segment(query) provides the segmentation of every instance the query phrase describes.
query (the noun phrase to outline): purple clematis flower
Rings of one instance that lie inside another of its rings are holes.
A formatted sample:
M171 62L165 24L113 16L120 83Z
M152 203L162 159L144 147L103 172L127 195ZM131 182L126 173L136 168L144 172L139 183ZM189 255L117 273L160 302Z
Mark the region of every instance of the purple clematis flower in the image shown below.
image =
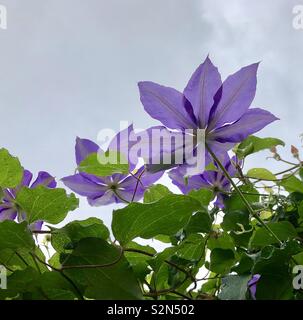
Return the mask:
M218 155L223 154L229 150L237 143L242 141L248 136L260 130L272 122L279 119L269 112L259 108L250 108L252 102L255 96L257 79L256 75L259 63L257 63L244 67L237 72L231 75L222 83L220 74L209 58L208 56L205 61L201 64L193 74L186 87L182 93L172 88L163 86L152 82L145 81L138 84L139 88L141 101L147 113L152 117L158 120L168 128L173 129L179 132L185 132L186 129L205 129L205 141L209 148Z
M256 300L256 296L257 284L261 277L261 275L257 274L255 274L251 279L250 281L249 279L248 286L249 290L252 298L254 299L252 300Z
M215 164L219 171L206 171L202 174L188 177L186 181L184 178L185 174L185 167L179 167L170 171L169 176L174 184L185 194L192 190L204 188L210 189L214 192L217 197L216 201L214 204L218 207L222 209L224 206L224 200L225 196L224 192L229 192L231 185L229 181L221 171L216 163ZM236 156L230 159L227 152L221 161L231 177L235 176L236 172L236 165L241 165Z
M136 169L136 163L130 160L129 165L130 173L126 175L124 174L115 174L105 177L101 177L84 173L80 173L69 176L62 179L63 183L69 188L76 193L87 198L88 203L92 206L99 206L114 203L125 203L135 201L139 201L143 196L145 190L148 187L159 179L163 174L163 172L152 174L145 171L144 166ZM90 154L100 152L99 146L90 140L77 138L75 149L77 166ZM129 128L124 130L117 134L110 143L109 146L108 151L113 150L118 151L122 154L128 154L129 144L125 139L129 140L129 135L125 135L125 130L128 130L129 134L134 131L133 130L131 125Z
M40 185L45 186L49 188L56 188L56 183L55 178L48 173L43 171L39 172L37 177L35 181L31 184L33 176L31 172L27 170L24 170L22 182L16 188L12 189L3 189L3 197L0 203L0 221L9 220L16 220L20 222L25 221L25 214L18 209L15 203L15 199L18 192L22 187L27 187L34 188ZM29 226L33 230L41 230L44 221L38 221Z

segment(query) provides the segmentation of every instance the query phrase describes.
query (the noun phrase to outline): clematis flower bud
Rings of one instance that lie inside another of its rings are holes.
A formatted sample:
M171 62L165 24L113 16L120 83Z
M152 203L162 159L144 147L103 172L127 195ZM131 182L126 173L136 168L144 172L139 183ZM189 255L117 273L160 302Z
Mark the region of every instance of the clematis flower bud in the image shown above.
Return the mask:
M282 160L281 159L281 158L277 151L277 149L275 146L270 149L270 150L273 154L273 158L278 161Z
M291 152L294 157L297 158L299 157L299 151L296 147L292 145L291 148Z

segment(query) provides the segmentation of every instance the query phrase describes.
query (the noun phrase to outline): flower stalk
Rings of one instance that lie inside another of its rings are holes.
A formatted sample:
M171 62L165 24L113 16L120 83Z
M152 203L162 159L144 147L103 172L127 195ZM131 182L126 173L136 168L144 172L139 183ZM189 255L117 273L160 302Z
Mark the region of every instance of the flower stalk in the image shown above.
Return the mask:
M226 177L230 182L233 187L238 194L250 213L273 237L277 240L279 244L282 244L281 240L278 237L271 229L257 214L251 206L250 204L242 192L237 186L228 172L215 154L209 147L210 146L206 145L206 149L223 172Z

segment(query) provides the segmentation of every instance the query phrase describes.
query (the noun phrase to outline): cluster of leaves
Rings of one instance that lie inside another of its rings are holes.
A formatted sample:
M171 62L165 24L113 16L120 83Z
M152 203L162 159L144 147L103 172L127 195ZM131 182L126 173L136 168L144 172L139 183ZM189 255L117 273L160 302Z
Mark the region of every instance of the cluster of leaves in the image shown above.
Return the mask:
M264 168L254 168L244 175L240 170L237 179L239 191L234 189L224 196L224 209L220 210L212 205L215 195L211 189L195 190L186 195L173 194L167 187L159 184L152 186L145 191L143 203L131 203L113 212L111 231L97 218L71 222L59 229L54 226L64 220L67 214L77 208L78 200L73 194L67 195L65 190L59 188L51 189L41 186L32 189L24 187L17 191L15 206L26 215L26 220L21 223L7 220L0 222L0 264L6 267L8 275L7 289L0 289L0 299L201 299L299 299L303 297L302 292L293 288L292 266L303 264L302 228L303 222L303 172L300 161L279 178ZM14 188L21 183L23 169L18 160L2 149L0 153L0 189ZM249 154L284 144L279 139L249 137L234 150L238 157L245 159ZM157 240L165 244L166 249L158 253L152 246L140 244L140 238ZM256 297L252 297L248 282L256 274L261 276L257 284ZM45 221L45 231L32 230L29 226L39 220ZM112 168L84 166L80 168L85 172L86 168L102 174ZM260 183L270 182L271 186L262 187L265 193L259 193ZM247 203L243 202L241 195L245 197ZM52 255L48 255L50 246Z

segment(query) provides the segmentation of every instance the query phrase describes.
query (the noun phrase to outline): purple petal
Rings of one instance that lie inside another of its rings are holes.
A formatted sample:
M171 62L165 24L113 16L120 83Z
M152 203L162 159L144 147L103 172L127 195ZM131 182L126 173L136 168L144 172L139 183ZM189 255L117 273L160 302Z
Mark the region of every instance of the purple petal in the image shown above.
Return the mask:
M91 181L92 182L97 183L95 184L107 185L111 184L113 180L113 178L116 174L113 175L114 176L109 176L105 177L97 176L83 172L81 172L80 175L85 178ZM122 177L125 177L125 175L121 175ZM119 182L122 178L118 180ZM120 174L118 174L116 175L120 175Z
M171 170L168 175L172 181L172 183L178 187L182 192L182 193L186 194L190 191L194 189L209 188L210 186L207 180L206 181L203 175L197 175L187 178L187 181L185 181L184 170L184 168L177 168L172 170Z
M42 230L42 227L44 222L42 221L37 221L33 223L30 225L30 230L34 231L34 230L38 231Z
M0 210L0 221L9 220L15 220L17 216L17 212L15 208L7 208L9 209Z
M92 198L88 198L88 203L92 206L101 206L119 202L123 202L117 199L115 196L114 192L111 190L107 190L104 193Z
M31 181L33 176L31 172L27 170L24 170L23 175L22 186L26 186L29 187Z
M236 143L228 142L220 142L213 140L216 137L212 137L210 141L208 137L206 141L206 142L209 148L215 153L217 157L221 157L225 155L226 153L227 152L233 148ZM212 159L211 155L207 152L207 156L211 159Z
M215 140L222 142L232 142L234 143L242 141L250 135L254 133L259 131L269 124L279 119L269 112L262 109L257 108L253 108L248 110L237 122L220 128L215 130L212 134Z
M237 171L236 166L237 165L241 167L242 163L242 160L240 160L236 157L238 156L235 156L231 158L225 165L225 167L230 175L233 177L235 176Z
M23 173L23 177L22 181L16 188L12 189L10 189L10 192L13 197L15 197L18 191L24 186L30 187L29 186L33 176L31 172L27 170L24 170Z
M37 178L33 183L31 186L31 188L34 188L40 185L42 185L51 188L55 188L57 184L54 177L52 177L49 173L42 171L41 170L38 174Z
M155 83L151 82L141 82L138 84L140 92L140 98L146 112L153 118L158 120L162 123L169 128L174 129L184 129L195 128L196 126L187 112L184 106L184 98L182 94L175 89L159 85Z
M129 127L119 132L112 140L109 145L108 150L119 152L123 156L127 159L129 164L130 170L134 169L138 161L138 157L134 157L134 159L129 157L129 151L131 148L136 142L136 136L133 128L133 124L132 123Z
M76 175L69 176L62 179L62 182L69 188L73 191L82 196L93 198L103 195L106 190L107 190L107 186L101 185L99 185L84 177L80 174L74 174Z
M100 149L98 145L90 140L86 139L82 139L78 137L77 136L75 150L76 158L76 162L78 166L83 160L87 158L88 155L92 153L97 153L99 149Z
M208 122L209 118L209 114L212 107L214 103L214 97L216 93L222 85L220 74L217 69L212 63L208 56L205 61L199 66L192 76L187 85L184 91L184 95L190 102L193 108L194 113L196 117L199 121L199 128L205 128Z
M261 275L257 274L253 275L253 276L251 280L249 280L248 285L251 295L254 300L256 300L256 296L257 284L259 280L261 277Z
M164 171L156 173L152 173L144 171L144 166L140 168L137 171L120 182L119 187L122 188L130 188L130 190L134 190L138 181L138 185L140 185L143 189L148 187L160 179L164 173Z
M14 202L16 189L15 190L11 190L5 189L3 191L3 199L5 202L9 202L10 203Z
M185 134L182 132L174 132L169 130L163 126L154 126L147 129L136 134L137 139L141 140L137 143L140 145L140 156L147 159L151 159L156 158L157 155L167 153L171 153L177 150L183 150L184 141Z
M123 190L118 190L118 194L125 200L129 202L136 202L142 199L145 191L146 189L144 188L140 185L139 184L135 194L134 190L135 189L130 187L130 188ZM120 200L122 199L118 199L117 203L122 203L124 202Z
M211 110L212 116L210 120L209 129L211 130L215 128L218 128L226 124L235 122L247 111L253 100L255 96L257 79L256 78L257 69L259 64L253 64L248 66L241 69L241 70L230 76L225 80L222 86L222 95L220 100L217 106L214 106L215 110Z
M215 206L221 209L224 209L224 195L223 195L219 193L218 195L217 193L217 197L215 203L214 201L214 206Z

